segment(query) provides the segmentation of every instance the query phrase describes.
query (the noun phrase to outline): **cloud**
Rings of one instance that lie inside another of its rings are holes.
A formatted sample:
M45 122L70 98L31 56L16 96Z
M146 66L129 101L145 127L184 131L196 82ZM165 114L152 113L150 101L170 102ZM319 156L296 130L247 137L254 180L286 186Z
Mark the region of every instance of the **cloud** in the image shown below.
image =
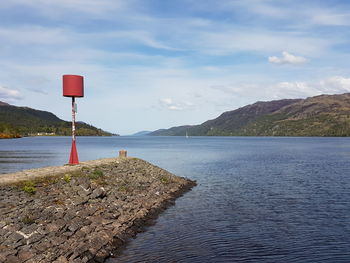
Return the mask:
M68 16L72 14L81 13L85 13L91 15L95 15L102 16L108 12L118 11L123 9L126 4L124 3L125 1L116 0L112 1L108 0L73 0L75 1L67 0L53 0L49 1L41 0L33 0L29 1L23 0L14 0L12 1L8 1L1 6L0 8L31 8L38 11L43 15L53 17L57 17L62 14Z
M221 12L227 10L234 12L241 11L236 15L250 20L259 21L262 25L270 21L279 21L279 25L287 23L289 26L298 26L302 25L304 28L310 26L350 26L348 7L346 4L332 5L326 2L319 1L311 2L294 0L292 1L285 1L281 2L277 1L246 0L244 1L224 1L215 5L212 9L220 10Z
M185 110L189 108L194 106L194 104L192 102L184 101L178 103L174 103L173 99L169 98L163 98L159 100L162 107L169 110L178 111Z
M156 40L156 37L154 36L150 33L146 31L136 30L131 30L125 31L119 30L121 31L115 31L105 32L101 34L99 33L95 34L101 38L108 38L114 40L125 41L129 41L135 43L142 43L143 45L158 49L173 50L180 50L177 48L175 48L165 44L160 40ZM91 32L89 35L91 36Z
M181 34L177 34L178 41L183 49L194 50L199 53L214 55L221 55L236 54L242 52L253 52L258 53L275 52L283 47L287 50L292 50L296 52L312 55L317 55L324 52L331 46L339 40L337 39L326 39L313 35L290 31L279 31L272 28L267 29L257 28L254 29L243 26L224 25L217 23L217 29L208 28L205 30L197 31L192 28L181 27L185 28L182 33L184 35L181 39Z
M216 85L211 87L212 89L223 93L227 100L237 99L244 98L250 102L254 102L258 100L285 99L286 98L302 98L324 94L340 94L350 92L350 78L339 76L333 76L316 81L284 81L273 83L238 83L226 85ZM225 101L225 97L224 99L220 101Z
M334 11L323 9L316 9L312 14L311 18L311 22L318 25L335 26L349 26L350 24L350 14L346 13L342 11Z
M178 105L174 104L172 99L170 98L164 98L160 99L160 102L162 106L163 107L169 110L182 110L183 108Z
M288 0L282 3L276 0L216 1L212 0L204 1L181 0L170 5L163 5L161 1L123 0L10 0L0 6L1 21L0 34L2 40L0 81L11 87L18 87L25 98L22 105L53 111L65 120L70 118L69 108L60 106L66 102L62 96L61 74L79 74L86 77L86 97L79 102L86 109L80 111L80 118L120 133L133 129L143 129L147 126L161 126L195 122L208 119L223 110L230 109L260 100L310 96L318 94L344 92L347 88L348 79L344 77L331 77L318 81L314 76L332 76L345 74L348 63L346 27L324 27L329 24L346 25L348 9L324 3L314 4L299 0ZM274 69L267 73L264 64L270 55L278 55L269 62L280 64L301 64L314 57L313 62L302 67L284 67L282 71ZM103 115L104 105L108 105L110 112L126 112L111 123L109 115Z
M4 86L0 86L0 99L3 100L10 101L22 99L22 97L19 91L17 90L11 89Z
M34 88L29 88L28 90L32 91L32 92L40 94L46 95L50 94L48 92L40 89Z
M285 96L296 97L300 97L313 96L324 94L339 94L346 93L350 92L350 78L339 76L332 76L318 81L310 82L297 81L293 82L281 82L276 84L272 89L275 93L273 94L278 94L278 98Z
M341 76L334 76L320 81L319 84L320 87L322 91L329 93L343 93L350 92L350 78L346 78Z
M301 56L296 56L292 54L285 51L283 52L282 53L282 57L272 56L269 57L268 60L270 63L279 64L303 64L307 62L307 59Z

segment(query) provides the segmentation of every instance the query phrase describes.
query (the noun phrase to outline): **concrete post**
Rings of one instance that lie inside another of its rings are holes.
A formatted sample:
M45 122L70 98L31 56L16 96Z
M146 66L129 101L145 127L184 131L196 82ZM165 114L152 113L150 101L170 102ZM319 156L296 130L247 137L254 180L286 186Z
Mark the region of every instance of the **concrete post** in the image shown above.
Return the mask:
M125 150L120 150L119 153L119 158L126 158L127 156L127 151Z

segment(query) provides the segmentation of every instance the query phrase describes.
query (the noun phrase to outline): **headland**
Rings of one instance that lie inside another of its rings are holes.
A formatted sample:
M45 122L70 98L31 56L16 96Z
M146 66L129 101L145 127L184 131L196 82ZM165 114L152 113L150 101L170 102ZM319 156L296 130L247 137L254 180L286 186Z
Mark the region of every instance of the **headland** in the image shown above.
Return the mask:
M143 231L146 224L158 216L164 209L173 204L176 198L195 186L195 182L172 174L143 160L135 158L110 158L84 162L75 166L62 166L33 169L11 174L0 174L0 263L24 262L28 263L53 262L59 263L68 262L103 262L126 243L128 239Z

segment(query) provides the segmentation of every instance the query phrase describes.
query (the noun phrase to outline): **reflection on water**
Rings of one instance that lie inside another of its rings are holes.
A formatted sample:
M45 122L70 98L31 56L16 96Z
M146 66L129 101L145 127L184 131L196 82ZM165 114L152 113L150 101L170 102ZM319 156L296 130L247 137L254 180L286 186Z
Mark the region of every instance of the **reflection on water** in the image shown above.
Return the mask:
M197 180L198 186L176 201L176 205L165 211L158 219L156 224L130 242L118 259L109 258L108 263L121 262L350 262L350 164L350 138L297 138L193 137L188 139L180 137L112 137L108 138L78 137L79 158L85 160L116 156L119 149L126 148L130 155L145 159L178 175ZM70 137L50 137L0 141L0 172L57 164L64 164L68 159L70 148ZM1 163L1 160L14 161L10 163Z

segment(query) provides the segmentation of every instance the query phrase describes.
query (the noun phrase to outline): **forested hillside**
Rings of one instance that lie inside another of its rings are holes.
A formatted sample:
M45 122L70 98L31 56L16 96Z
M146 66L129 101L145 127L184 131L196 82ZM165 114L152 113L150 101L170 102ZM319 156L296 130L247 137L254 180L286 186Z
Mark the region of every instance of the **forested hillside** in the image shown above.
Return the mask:
M215 119L207 121L199 125L192 125L174 127L169 129L163 129L150 133L150 135L169 135L184 136L187 132L189 136L289 136L350 136L350 93L346 93L339 95L323 95L312 97L305 99L289 99L264 102L257 102L232 111L225 112Z
M60 119L52 113L46 111L42 111L26 107L18 107L0 101L0 137L5 138L9 138L25 136L46 135L71 135L71 122L64 121ZM93 126L82 122L78 122L76 133L79 136L108 136L113 134L104 131Z

